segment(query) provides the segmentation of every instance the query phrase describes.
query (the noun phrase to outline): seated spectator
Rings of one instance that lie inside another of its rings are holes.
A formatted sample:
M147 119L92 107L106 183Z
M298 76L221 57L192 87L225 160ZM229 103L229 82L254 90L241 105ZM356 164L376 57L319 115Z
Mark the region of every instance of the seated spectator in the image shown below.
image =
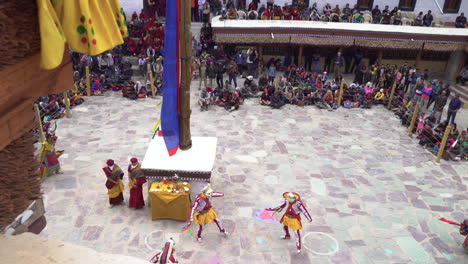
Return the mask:
M292 19L295 20L302 20L301 13L300 9L297 6L293 8L292 11Z
M426 15L424 15L423 20L423 24L424 26L429 27L432 25L433 17L431 10L430 9Z
M275 109L279 109L285 104L283 98L282 94L279 92L275 92L270 98L270 106Z
M418 14L419 15L415 17L415 22L414 20L415 26L421 26L425 25L423 23L423 12L421 12Z
M385 11L383 13L381 24L390 24L391 20L391 16L389 12Z
M206 88L203 88L201 94L200 92L199 100L199 104L201 108L199 109L202 111L206 111L211 103L211 94L209 93L208 92Z
M337 14L339 15L343 14L341 12L341 8L340 10L338 3L336 6L332 11L332 12Z
M138 98L146 98L148 93L148 91L146 87L145 86L141 86L141 87L138 92ZM147 88L149 86L150 91L151 89L151 85L148 80L147 84Z
M314 10L311 14L310 19L312 21L320 21L320 17L318 13L315 11Z
M240 97L238 92L237 91L233 93L230 99L225 106L225 109L230 112L237 110L238 110L239 107L241 103Z
M381 20L382 16L382 12L380 10L378 5L376 5L372 11L372 19L375 24L379 24Z
M283 11L281 7L277 5L274 6L274 12L273 10L274 15L273 19L275 20L279 20L281 19L283 15Z
M285 3L282 10L283 15L283 19L286 20L291 20L292 18L292 11L290 7L287 3Z
M465 18L463 11L460 15L460 16L457 17L455 21L455 27L458 28L465 28L465 26L467 22L466 16Z
M323 95L322 101L325 105L326 107L329 111L332 110L333 103L334 101L334 97L332 92L329 88L324 96Z
M374 99L374 103L377 104L383 104L384 102L385 96L384 89L381 89L375 94Z
M309 20L311 13L312 13L311 8L303 8L300 13L301 17L301 20L307 20L305 21Z
M400 10L398 10L393 16L393 24L396 25L401 25L402 23L402 15Z
M273 16L273 13L270 7L268 7L262 14L262 19L265 20L271 20Z
M332 9L330 4L328 3L324 6L323 10L323 14L326 16L330 16L331 12L332 14Z
M268 89L264 89L264 90L259 100L259 101L261 105L265 105L269 106L271 104L270 97Z
M238 13L236 9L234 8L230 8L228 11L228 19L237 19L238 17Z
M394 8L390 13L391 16L394 16L398 11L398 7L395 6Z
M363 13L358 13L358 15L356 17L354 22L357 23L362 23L364 22L364 18L362 14Z

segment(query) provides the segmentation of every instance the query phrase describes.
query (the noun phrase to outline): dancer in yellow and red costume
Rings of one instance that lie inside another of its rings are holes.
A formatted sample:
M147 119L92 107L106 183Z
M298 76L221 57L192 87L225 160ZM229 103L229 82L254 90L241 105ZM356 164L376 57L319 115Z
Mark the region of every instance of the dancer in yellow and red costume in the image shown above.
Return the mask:
M220 220L217 217L216 211L212 208L212 197L223 197L225 194L218 192L214 192L210 185L207 185L200 193L196 198L192 206L190 217L190 222L193 222L193 219L195 219L195 223L199 225L199 230L197 234L197 241L202 242L201 236L203 229L205 225L210 223L215 222L221 232L227 236L228 234L221 224Z
M179 263L177 259L176 259L174 255L175 249L175 244L176 244L172 237L165 244L161 252L160 252L153 257L150 261L150 263L169 264L175 264Z
M312 218L301 200L300 195L294 192L287 192L283 194L284 202L279 206L275 208L268 208L267 211L281 212L286 207L286 212L282 217L280 221L284 228L285 234L282 238L285 239L290 239L291 237L289 232L289 228L293 230L296 237L296 241L297 251L299 254L301 251L301 238L300 231L302 228L301 217L300 215L302 212L309 222L312 222Z

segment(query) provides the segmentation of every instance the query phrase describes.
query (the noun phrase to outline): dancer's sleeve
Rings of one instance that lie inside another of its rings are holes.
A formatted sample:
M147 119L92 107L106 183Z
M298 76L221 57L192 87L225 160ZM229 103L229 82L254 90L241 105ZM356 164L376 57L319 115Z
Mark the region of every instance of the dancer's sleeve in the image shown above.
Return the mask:
M306 218L307 218L309 222L312 222L312 218L309 213L308 211L302 202L299 202L299 205L298 205L301 210Z
M192 206L190 216L190 221L193 221L193 216L197 207L198 207L199 201L198 203L198 199L196 199Z

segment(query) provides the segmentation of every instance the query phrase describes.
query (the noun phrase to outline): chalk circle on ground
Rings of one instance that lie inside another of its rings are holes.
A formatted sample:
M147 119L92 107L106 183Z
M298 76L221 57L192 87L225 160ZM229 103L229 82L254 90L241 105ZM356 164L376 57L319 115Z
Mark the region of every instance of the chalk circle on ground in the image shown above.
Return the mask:
M309 232L303 236L303 247L314 254L324 256L329 256L333 255L339 251L339 244L337 240L332 236L326 233L320 232ZM311 235L315 235L324 236L330 239L333 243L331 246L330 244L330 246L332 250L328 252L317 252L312 249L308 246L306 242L306 238Z
M156 250L148 243L148 238L154 233L159 232L161 231L154 231L146 235L144 240L146 247L152 251Z

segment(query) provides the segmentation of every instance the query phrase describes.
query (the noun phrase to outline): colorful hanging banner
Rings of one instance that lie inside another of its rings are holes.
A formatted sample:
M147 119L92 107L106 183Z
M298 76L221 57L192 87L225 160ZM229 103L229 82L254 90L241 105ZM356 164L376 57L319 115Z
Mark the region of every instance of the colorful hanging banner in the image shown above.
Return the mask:
M180 38L179 34L180 6L180 0L166 0L166 20L165 47L163 51L164 61L163 92L163 103L161 113L161 128L164 139L169 155L171 156L175 154L179 148L179 100L180 78Z

